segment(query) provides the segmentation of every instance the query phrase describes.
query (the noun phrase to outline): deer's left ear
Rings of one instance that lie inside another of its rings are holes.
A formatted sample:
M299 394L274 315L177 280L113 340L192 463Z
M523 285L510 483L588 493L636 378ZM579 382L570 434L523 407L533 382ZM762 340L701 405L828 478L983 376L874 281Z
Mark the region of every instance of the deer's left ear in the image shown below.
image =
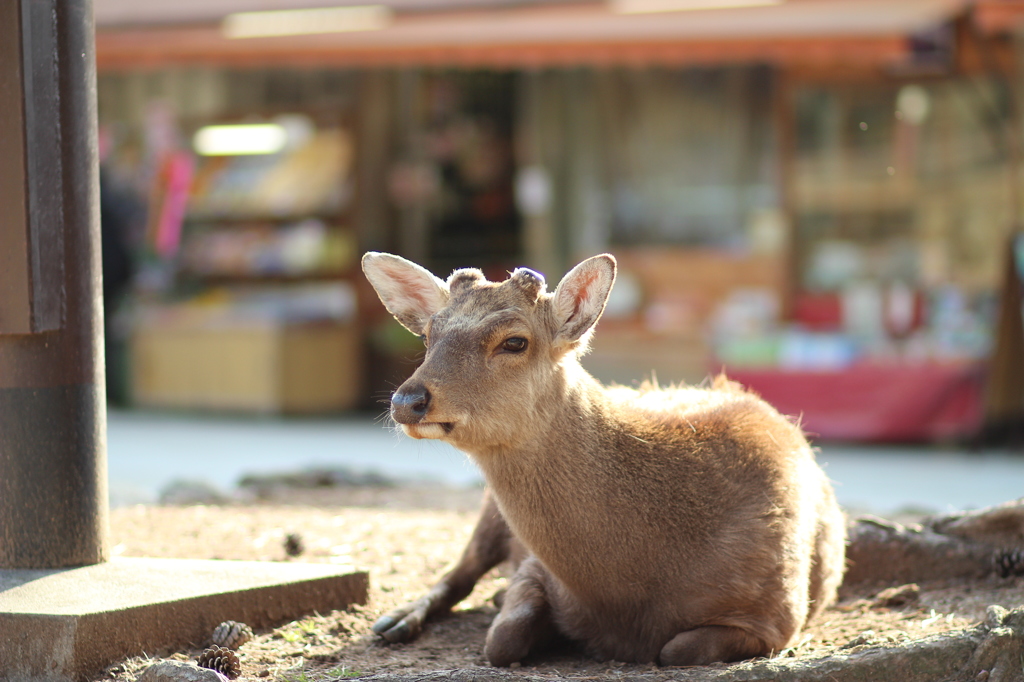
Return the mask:
M404 326L415 334L422 335L427 323L432 315L446 306L449 298L448 285L424 268L403 258L388 253L368 252L362 257L362 266L364 273L389 312Z
M602 254L583 261L566 274L557 287L553 295L554 313L558 327L555 337L555 346L585 344L587 336L602 315L615 278L616 270L616 260L609 254Z

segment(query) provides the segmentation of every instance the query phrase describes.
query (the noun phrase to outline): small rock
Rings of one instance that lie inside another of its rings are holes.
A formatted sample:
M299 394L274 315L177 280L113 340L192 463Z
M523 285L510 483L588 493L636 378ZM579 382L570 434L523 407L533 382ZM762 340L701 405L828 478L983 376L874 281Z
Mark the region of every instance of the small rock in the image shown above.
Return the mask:
M843 649L848 649L869 644L875 640L877 634L872 630L865 630L840 648Z
M920 589L917 584L913 583L895 587L889 588L882 591L875 597L873 606L877 608L888 608L907 605L918 601L920 596Z
M138 678L136 682L229 682L227 677L217 671L197 666L191 663L172 660L163 660L155 663L146 668Z
M228 497L223 494L214 486L204 481L178 479L173 481L161 490L159 496L159 504L184 506L195 505L220 505L228 501Z
M369 487L388 488L397 486L400 481L373 470L358 470L345 467L335 468L314 468L296 472L265 475L245 475L239 483L239 488L254 490L258 496L266 496L276 489L302 489L348 487Z
M991 605L986 608L986 617L985 622L990 628L994 628L1002 626L1010 612L1007 609L999 605Z
M521 662L517 661L510 663L510 669L518 669L522 667L522 666Z
M1007 612L1006 616L1003 619L1002 626L1011 628L1017 632L1024 632L1024 606L1018 606Z

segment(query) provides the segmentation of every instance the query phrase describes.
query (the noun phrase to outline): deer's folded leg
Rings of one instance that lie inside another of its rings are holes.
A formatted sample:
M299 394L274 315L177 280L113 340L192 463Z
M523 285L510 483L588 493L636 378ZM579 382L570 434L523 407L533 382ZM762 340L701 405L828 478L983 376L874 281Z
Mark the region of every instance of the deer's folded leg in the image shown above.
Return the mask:
M470 541L459 560L426 595L410 603L391 611L376 621L372 627L372 631L393 643L405 642L415 638L420 633L425 622L436 614L446 612L471 593L478 580L491 568L509 558L513 541L512 534L489 492L484 497L481 514Z
M557 633L552 617L548 597L541 578L543 567L535 558L531 557L524 561L514 576L505 594L501 610L489 629L485 645L485 655L493 666L508 666L522 659L538 646L550 641Z
M727 626L705 626L679 633L663 647L659 656L659 664L665 666L686 666L707 665L714 662L732 662L770 654L772 650L761 639L739 628Z

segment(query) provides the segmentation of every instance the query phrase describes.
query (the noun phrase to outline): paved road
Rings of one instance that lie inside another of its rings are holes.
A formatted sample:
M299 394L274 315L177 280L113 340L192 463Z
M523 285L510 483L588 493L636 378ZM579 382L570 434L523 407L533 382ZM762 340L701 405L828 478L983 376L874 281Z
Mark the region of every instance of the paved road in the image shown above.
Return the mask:
M443 443L411 440L366 416L324 420L297 420L191 416L138 412L110 411L108 429L108 461L112 504L120 505L155 501L163 488L176 479L201 480L229 492L244 474L290 472L314 466L339 467L373 470L396 477L428 478L452 485L469 485L480 481L480 473L466 457ZM908 510L934 512L985 506L1024 496L1024 452L990 450L974 453L950 449L834 446L825 444L818 457L835 483L840 502L849 509L885 514Z

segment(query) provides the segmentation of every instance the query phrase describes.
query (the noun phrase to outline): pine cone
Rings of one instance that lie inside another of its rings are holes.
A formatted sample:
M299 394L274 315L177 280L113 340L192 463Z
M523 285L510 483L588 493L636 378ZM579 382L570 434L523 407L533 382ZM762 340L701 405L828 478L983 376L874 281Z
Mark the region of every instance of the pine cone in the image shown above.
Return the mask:
M301 535L297 533L289 533L286 537L284 543L284 548L287 555L291 557L295 557L303 553L305 549Z
M197 664L202 667L214 670L221 673L231 680L238 678L241 672L240 662L237 655L229 648L217 646L212 646L201 653L197 660Z
M1014 576L1024 576L1024 550L1020 549L1010 550L997 553L995 557L995 568L1000 577L1006 578Z
M214 645L236 650L254 637L254 633L250 627L244 623L229 620L222 623L216 627L211 636L211 640Z

